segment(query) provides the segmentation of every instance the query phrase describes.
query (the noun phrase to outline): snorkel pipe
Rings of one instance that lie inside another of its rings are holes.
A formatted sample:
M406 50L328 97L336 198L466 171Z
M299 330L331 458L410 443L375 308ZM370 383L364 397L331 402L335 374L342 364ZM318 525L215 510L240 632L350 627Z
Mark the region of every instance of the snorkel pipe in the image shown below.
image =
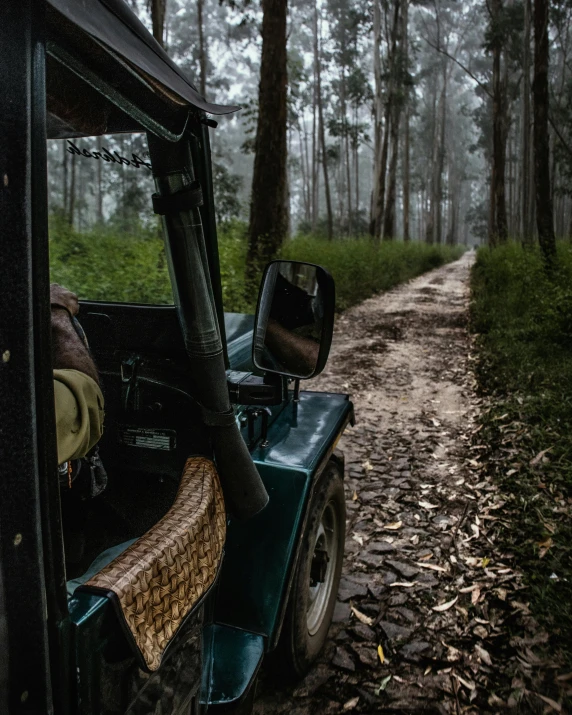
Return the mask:
M148 133L148 142L157 192L153 197L154 210L163 217L168 265L186 350L193 374L194 396L201 407L203 421L209 430L216 462L228 510L237 518L244 519L253 516L267 505L268 495L237 425L233 409L229 400L223 349L210 277L207 254L200 213L198 208L202 201L201 187L195 179L188 136L176 143L170 143Z

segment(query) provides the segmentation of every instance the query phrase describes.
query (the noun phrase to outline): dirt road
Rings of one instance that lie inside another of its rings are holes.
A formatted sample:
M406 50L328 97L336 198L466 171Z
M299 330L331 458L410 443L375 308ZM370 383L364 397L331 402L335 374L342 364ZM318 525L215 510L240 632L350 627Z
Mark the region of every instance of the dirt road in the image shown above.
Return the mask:
M345 452L348 517L345 565L330 637L319 663L301 684L282 689L263 681L254 711L259 715L399 712L472 713L553 711L548 700L536 694L550 692L550 665L539 667L534 648L547 640L520 599L521 583L508 555L495 547L494 524L503 499L482 474L478 448L470 444L479 407L473 388L467 331L468 275L474 255L471 251L454 263L438 269L352 308L339 319L327 371L312 384L312 388L352 393L358 424L347 432L339 447Z

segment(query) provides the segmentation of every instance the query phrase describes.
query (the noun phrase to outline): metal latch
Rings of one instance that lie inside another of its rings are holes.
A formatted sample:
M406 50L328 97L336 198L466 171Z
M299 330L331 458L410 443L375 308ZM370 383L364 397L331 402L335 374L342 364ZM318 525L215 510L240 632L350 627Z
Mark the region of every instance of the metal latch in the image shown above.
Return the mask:
M133 355L122 361L121 366L121 403L124 411L139 409L139 392L137 388L138 384L138 372L142 361L140 355Z

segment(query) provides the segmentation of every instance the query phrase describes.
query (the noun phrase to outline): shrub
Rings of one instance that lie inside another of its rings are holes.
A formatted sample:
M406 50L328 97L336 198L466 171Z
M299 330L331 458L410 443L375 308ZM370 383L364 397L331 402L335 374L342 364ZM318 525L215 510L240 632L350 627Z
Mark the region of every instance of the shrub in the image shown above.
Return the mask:
M60 217L53 215L50 225L51 278L75 291L82 299L143 303L173 303L165 253L158 225L145 226L135 225L129 234L112 225L96 226L84 232L75 231ZM397 284L458 257L462 249L416 243L386 242L376 245L368 238L327 240L307 235L288 240L281 253L284 258L321 264L331 272L336 281L337 309L341 311L380 291L386 290ZM247 252L246 225L235 220L220 224L218 232L224 309L230 312L254 312L257 296L245 294L244 276Z
M428 245L423 243L383 242L377 246L370 238L340 239L330 241L309 236L300 236L286 243L282 252L284 258L317 263L323 266L332 273L336 283L336 294L337 310L342 311L380 291L387 290L395 285L459 257L463 250L458 247Z
M566 649L572 662L572 524L569 506L572 499L572 247L568 244L559 244L556 267L550 275L545 272L538 249L523 250L519 245L510 244L491 250L479 249L472 275L471 324L477 335L477 355L476 372L480 387L491 399L492 406L482 417L484 429L480 432L488 447L490 468L509 499L512 520L501 533L506 545L517 554L527 579L534 609L553 632L554 645ZM552 544L540 559L540 543ZM542 459L534 459L544 450L548 450Z

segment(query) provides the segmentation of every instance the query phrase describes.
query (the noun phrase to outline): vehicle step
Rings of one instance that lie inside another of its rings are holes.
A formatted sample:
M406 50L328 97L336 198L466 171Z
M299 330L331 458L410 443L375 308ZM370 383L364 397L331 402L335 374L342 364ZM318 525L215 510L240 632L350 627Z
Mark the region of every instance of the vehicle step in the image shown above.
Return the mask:
M205 638L211 637L212 666L208 699L209 712L213 710L224 710L242 701L248 694L250 689L254 682L262 661L264 653L264 638L260 635L219 624L214 624L208 628L210 634L205 633Z

